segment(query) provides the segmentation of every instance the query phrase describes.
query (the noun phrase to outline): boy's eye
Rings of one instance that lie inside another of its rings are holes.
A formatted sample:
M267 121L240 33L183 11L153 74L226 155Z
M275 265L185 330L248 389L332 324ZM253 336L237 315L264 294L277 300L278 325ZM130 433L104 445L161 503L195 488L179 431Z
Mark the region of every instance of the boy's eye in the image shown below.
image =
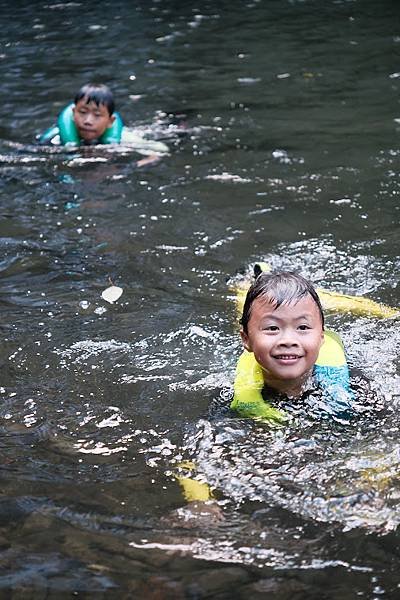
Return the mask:
M311 329L312 328L305 324L301 324L303 325L299 325L299 330L303 331Z
M274 332L279 330L278 326L276 325L267 325L262 328L266 331Z

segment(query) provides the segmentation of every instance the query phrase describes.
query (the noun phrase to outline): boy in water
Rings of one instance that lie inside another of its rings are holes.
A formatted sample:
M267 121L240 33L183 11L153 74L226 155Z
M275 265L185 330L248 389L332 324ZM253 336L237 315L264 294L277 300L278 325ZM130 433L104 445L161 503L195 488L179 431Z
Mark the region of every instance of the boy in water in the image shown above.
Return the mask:
M370 386L363 376L352 373L352 385L350 390L349 372L342 344L338 335L324 329L324 315L319 296L311 283L300 275L286 272L274 273L262 273L260 267L256 264L255 273L256 278L247 293L241 317L241 337L245 351L239 359L234 387L234 398L230 406L241 416L260 419L272 426L281 425L291 416L300 416L302 422L309 415L318 418L328 416L342 424L358 414L382 411L384 407L383 400ZM200 517L206 522L218 521L223 517L221 509L213 500L213 494L208 484L203 481L209 478L203 473L213 473L208 467L213 429L202 422L198 429L204 432L202 437L192 433L188 447L190 456L197 456L195 461L180 462L176 477L189 504L184 508L178 510L176 515L187 527L194 518L196 523ZM236 447L239 438L229 436L220 436L219 449L214 455L220 462L222 451L229 446L225 440L233 440ZM246 486L251 477L246 477L243 488L246 494ZM224 466L237 464L230 461L222 461ZM203 471L202 478L198 479L195 473ZM274 406L267 402L272 398ZM262 393L268 397L264 400ZM202 450L202 439L205 443Z
M350 407L351 394L349 383L349 374L342 344L339 337L332 332L324 331L324 316L320 300L312 284L302 276L292 273L283 272L275 274L262 273L257 276L247 293L240 322L242 343L247 351L239 359L235 384L235 393L231 407L243 416L259 417L278 421L284 419L284 414L263 400L262 392L268 390L272 394L277 393L280 398L301 398L306 392L320 388L325 393L321 404L326 412L344 416Z
M168 152L168 146L158 141L144 139L123 125L121 118L115 111L115 102L111 91L105 84L85 84L76 95L73 104L68 106L63 110L58 118L57 126L51 128L40 137L40 143L58 145L62 144L85 145L120 143L130 144L139 152L148 157L138 162L139 166L158 160L160 155Z

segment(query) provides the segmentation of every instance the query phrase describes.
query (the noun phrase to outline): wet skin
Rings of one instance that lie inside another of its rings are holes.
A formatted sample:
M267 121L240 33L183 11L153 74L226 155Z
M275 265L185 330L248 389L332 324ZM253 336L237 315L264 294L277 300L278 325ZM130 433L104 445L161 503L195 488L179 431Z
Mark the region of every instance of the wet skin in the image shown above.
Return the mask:
M91 142L101 137L107 128L111 127L115 119L115 115L110 115L106 106L102 104L97 105L94 101L87 103L86 98L82 98L73 108L74 121L78 131L80 138L87 142Z
M252 304L247 333L241 331L242 342L247 351L253 352L257 361L263 369L264 381L271 387L290 396L296 396L301 395L305 383L311 374L324 338L321 318L318 307L309 294L295 303L283 304L277 309L267 296L259 296Z

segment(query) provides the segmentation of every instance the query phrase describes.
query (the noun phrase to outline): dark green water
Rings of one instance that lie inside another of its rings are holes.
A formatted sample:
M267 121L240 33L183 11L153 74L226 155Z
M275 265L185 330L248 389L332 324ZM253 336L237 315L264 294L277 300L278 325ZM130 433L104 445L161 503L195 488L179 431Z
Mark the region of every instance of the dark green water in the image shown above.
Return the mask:
M396 1L353 0L214 2L133 1L0 2L0 52L2 120L0 126L1 215L0 227L1 395L0 597L10 598L262 599L399 598L399 321L328 314L328 324L343 335L352 365L361 368L384 395L385 410L349 426L311 419L278 433L233 417L226 409L240 343L227 280L259 258L278 268L295 269L327 288L399 306L399 89L400 9ZM114 149L87 149L74 153L34 146L35 136L48 127L81 85L92 79L110 84L125 122L169 144L170 154L154 167L137 168L138 153ZM184 521L186 503L171 471L182 457L197 461L200 475L214 487L219 513ZM116 305L107 304L100 296L111 280L125 291Z

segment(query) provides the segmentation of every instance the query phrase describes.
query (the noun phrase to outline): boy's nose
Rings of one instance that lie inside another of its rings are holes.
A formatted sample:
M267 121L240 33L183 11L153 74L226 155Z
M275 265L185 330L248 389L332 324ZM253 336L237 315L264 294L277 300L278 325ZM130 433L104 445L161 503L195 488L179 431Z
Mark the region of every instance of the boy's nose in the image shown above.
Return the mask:
M283 331L279 339L279 345L281 345L287 347L297 347L298 343L294 335L289 331Z
M93 121L93 115L90 113L86 113L85 116L84 123L87 124L91 124Z

